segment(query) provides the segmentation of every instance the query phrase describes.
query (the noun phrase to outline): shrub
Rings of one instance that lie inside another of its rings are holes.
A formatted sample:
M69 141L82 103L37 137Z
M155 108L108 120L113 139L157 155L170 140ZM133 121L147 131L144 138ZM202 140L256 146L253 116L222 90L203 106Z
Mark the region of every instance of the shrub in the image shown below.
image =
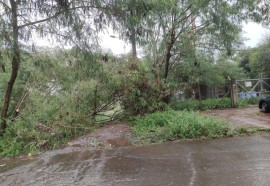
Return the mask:
M131 121L131 125L133 125L133 130L135 137L141 140L148 142L154 142L171 140L176 139L189 139L212 138L225 136L229 136L230 134L227 124L223 121L218 119L200 115L198 112L178 111L168 110L168 111L150 114L146 115L142 117L141 116L135 117L133 121Z
M175 110L189 110L193 111L202 110L219 109L230 108L231 106L231 99L229 98L221 98L217 99L208 99L200 101L198 100L192 100L177 102L175 102L171 104L171 108ZM249 105L259 104L258 103L260 98L258 97L254 98L244 99L237 99L237 106L240 107L245 107Z
M54 97L43 99L41 95L32 94L28 99L27 104L16 119L14 118L8 122L8 126L3 137L0 140L0 155L5 156L15 156L21 154L36 153L43 150L55 149L68 140L81 135L92 130L95 126L90 117L85 117L85 114L79 110L73 110L66 108L62 105L64 98Z
M163 98L166 96L166 92L168 92L168 85L157 77L153 74L148 71L147 67L144 67L141 63L136 69L129 71L123 79L122 91L122 95L121 101L123 109L130 115L143 115L147 113L152 113L156 111L160 111L165 109L167 105L163 102Z
M238 99L237 102L238 107L245 107L251 105L258 105L260 98L261 97L252 97L254 98L242 99Z
M198 100L191 100L178 102L174 102L171 106L174 110L191 110L195 111L198 110L204 110L220 108L228 108L232 105L231 104L230 98L224 98L220 99L208 99L200 101Z
M116 73L110 68L113 64L103 63L93 58L85 59L84 56L75 56L68 56L69 60L65 59L65 55L61 53L50 56L45 55L37 56L23 64L19 80L24 80L24 83L17 84L12 102L10 109L8 126L4 135L0 140L0 155L7 156L13 156L21 154L35 153L44 150L57 148L62 144L71 139L91 131L100 124L95 123L102 118L98 115L114 109L119 100L120 80L121 75ZM20 111L19 115L15 119L12 113L18 104ZM0 85L0 94L4 88Z

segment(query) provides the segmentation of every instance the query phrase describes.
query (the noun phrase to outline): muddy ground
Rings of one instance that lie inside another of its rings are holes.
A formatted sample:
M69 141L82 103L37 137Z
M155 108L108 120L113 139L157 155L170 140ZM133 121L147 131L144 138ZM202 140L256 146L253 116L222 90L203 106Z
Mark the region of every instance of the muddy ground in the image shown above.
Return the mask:
M254 127L263 128L270 128L270 113L264 113L259 110L258 106L250 106L252 107L242 108L236 108L224 109L220 110L218 109L201 112L204 114L221 118L229 122L234 126Z

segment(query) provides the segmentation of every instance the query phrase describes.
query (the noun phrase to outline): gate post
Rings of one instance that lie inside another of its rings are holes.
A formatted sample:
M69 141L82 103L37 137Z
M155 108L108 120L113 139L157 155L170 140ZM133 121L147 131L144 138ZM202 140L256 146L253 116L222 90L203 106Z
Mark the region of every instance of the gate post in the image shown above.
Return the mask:
M236 80L231 80L231 86L230 84L231 94L231 106L232 108L236 108L237 104L237 91Z

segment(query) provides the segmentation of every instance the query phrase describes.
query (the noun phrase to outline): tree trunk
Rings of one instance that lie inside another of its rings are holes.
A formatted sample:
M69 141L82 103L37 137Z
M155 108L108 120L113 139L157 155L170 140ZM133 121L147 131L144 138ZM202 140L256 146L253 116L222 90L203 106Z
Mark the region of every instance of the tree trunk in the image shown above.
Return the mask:
M200 83L198 81L197 85L198 89L198 97L200 101L202 100L201 91Z
M10 0L11 7L12 11L12 27L13 31L12 40L12 56L13 54L12 61L12 70L10 78L8 83L7 88L5 92L3 105L1 115L1 129L0 134L3 135L7 126L6 122L8 110L9 108L11 96L13 88L15 81L16 81L20 63L20 54L18 38L19 32L18 28L17 15L17 2L13 1L15 0Z
M136 62L137 60L137 56L136 41L136 32L134 27L132 27L131 30L131 34L130 39L132 47L132 58L133 62Z
M165 59L165 64L164 75L164 79L167 79L169 72L169 68L171 55L170 51L171 53L172 44L169 43L166 50Z
M170 63L171 55L171 51L173 44L172 42L168 42L167 45L165 57L164 61L165 60L164 78L166 80L168 78L169 72ZM170 94L166 96L163 99L164 103L169 104L171 96Z

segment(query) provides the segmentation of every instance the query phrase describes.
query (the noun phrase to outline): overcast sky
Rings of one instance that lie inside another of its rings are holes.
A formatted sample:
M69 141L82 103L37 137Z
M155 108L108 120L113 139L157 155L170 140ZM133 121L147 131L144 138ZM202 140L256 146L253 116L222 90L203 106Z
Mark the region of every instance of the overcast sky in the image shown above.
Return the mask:
M269 37L270 33L270 29L269 27L267 28L255 23L251 22L249 23L244 25L243 28L243 36L249 40L245 41L245 45L248 47L254 47L264 39L268 34Z
M245 45L248 47L255 47L267 34L270 35L270 31L269 27L268 29L258 24L251 22L247 24L244 24L243 27L243 37L247 39L248 40L244 41ZM115 54L120 54L128 52L132 49L129 48L131 48L129 44L118 39L119 38L114 38L110 37L110 35L117 36L117 34L112 32L108 34L101 37L103 42L101 44L104 49L110 50Z
M250 22L251 23L245 24L244 23L242 36L248 40L244 41L245 45L248 47L254 47L266 37L266 35L270 35L270 28L265 28L258 24ZM105 51L111 51L115 54L121 54L129 52L131 49L130 45L126 42L122 41L121 40L117 38L117 33L113 33L112 30L110 33L106 34L102 34L101 42L101 46L104 50ZM43 46L51 46L48 41L43 40L39 40L39 42L34 42L38 45ZM111 37L111 36L115 36L116 37Z

